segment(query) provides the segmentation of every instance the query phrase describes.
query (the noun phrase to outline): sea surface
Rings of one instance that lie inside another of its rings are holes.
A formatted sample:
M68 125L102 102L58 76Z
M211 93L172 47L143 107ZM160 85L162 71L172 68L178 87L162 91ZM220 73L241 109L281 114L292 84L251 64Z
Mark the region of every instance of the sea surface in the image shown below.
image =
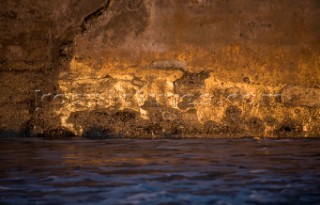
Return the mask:
M249 139L186 140L135 140L131 139L92 141L88 140L48 141L37 139L0 139L0 204L118 204L140 204L144 205L169 204L216 204L220 205L243 204L285 204L292 205L305 204L309 205L320 204L320 140L308 139L257 140Z

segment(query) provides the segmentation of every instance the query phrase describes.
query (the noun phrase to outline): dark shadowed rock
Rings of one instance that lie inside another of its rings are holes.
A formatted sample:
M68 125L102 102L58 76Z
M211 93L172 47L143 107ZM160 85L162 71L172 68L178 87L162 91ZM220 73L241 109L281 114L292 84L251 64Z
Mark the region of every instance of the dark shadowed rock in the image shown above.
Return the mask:
M279 137L302 137L303 135L303 126L300 122L288 119L289 120L286 120L279 125L276 131L276 133L278 136Z
M84 131L84 132L82 136L83 138L95 140L99 140L115 138L117 136L110 131L112 130L101 127L91 127Z
M12 138L21 137L16 131L7 129L6 128L2 128L2 130L0 127L0 138Z
M57 127L55 128L51 128L46 130L42 135L43 139L50 140L61 140L70 139L75 136L75 134L66 128L62 127Z
M175 92L181 95L192 94L194 95L199 93L201 89L204 85L204 81L208 78L210 77L209 71L204 71L197 73L193 73L185 72L183 76L179 79L174 82L174 88Z

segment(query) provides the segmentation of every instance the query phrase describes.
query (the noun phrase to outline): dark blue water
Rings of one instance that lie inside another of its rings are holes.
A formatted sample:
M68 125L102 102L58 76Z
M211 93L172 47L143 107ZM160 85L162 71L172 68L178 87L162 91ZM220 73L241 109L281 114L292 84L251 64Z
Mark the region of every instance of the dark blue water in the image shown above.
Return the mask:
M258 141L251 139L179 140L138 140L76 141L15 140L0 140L0 204L144 204L216 204L220 205L237 204L320 204L320 140L297 139L293 140L264 140Z

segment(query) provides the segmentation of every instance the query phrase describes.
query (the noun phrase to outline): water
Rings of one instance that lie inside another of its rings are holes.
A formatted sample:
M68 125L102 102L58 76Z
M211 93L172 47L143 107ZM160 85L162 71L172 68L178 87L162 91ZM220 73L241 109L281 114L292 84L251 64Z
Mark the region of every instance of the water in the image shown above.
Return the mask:
M217 204L221 205L234 204L320 204L320 140L297 139L293 140L264 140L258 141L251 139L181 140L148 140L62 141L21 140L0 140L0 204L141 204L145 205L162 204Z

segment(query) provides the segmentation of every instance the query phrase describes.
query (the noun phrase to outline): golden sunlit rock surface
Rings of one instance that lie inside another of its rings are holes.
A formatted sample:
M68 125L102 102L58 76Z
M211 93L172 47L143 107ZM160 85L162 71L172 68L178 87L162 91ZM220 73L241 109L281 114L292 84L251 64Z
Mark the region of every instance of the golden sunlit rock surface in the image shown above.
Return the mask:
M121 0L102 1L96 0L89 3L83 0L77 1L63 1L55 5L55 11L46 8L48 21L55 23L37 26L29 36L44 35L43 40L36 38L34 44L38 46L11 44L10 39L2 47L1 91L3 95L1 123L2 130L21 130L28 135L35 135L39 134L69 136L75 135L90 138L126 137L131 138L161 138L246 137L320 137L320 3L316 0L269 1L185 0ZM25 14L24 9L32 6L25 3L20 11L7 1L6 10ZM31 31L8 27L7 32L20 31L21 35ZM19 103L23 105L21 111L8 110ZM17 89L24 92L14 97L12 92ZM12 123L12 116L23 115L15 119L20 121ZM12 14L3 15L5 23ZM30 17L30 25L38 18ZM53 7L48 0L45 5ZM18 40L21 36L11 37Z

